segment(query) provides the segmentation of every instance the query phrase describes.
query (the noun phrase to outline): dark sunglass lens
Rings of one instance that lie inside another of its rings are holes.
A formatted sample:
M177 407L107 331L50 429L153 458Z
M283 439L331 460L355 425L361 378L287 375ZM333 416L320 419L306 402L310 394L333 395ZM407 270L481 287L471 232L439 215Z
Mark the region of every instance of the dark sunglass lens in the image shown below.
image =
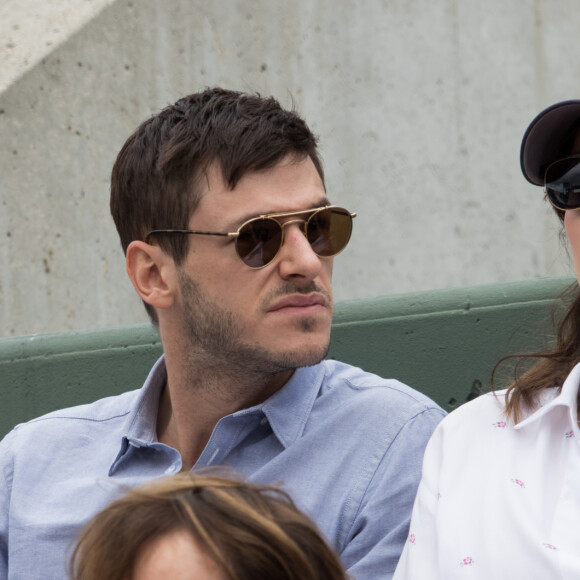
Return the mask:
M316 254L325 257L333 256L339 253L345 248L349 241L352 230L352 218L349 212L341 208L331 208L329 209L324 209L314 213L309 220L307 226L307 237L310 244Z
M546 172L545 182L546 192L551 202L559 208L564 210L580 208L580 158L572 158L559 161L551 165Z
M255 268L262 267L274 259L281 245L282 234L282 230L280 226L275 220L267 218L260 218L249 222L242 227L236 240L236 250L241 259L249 266Z

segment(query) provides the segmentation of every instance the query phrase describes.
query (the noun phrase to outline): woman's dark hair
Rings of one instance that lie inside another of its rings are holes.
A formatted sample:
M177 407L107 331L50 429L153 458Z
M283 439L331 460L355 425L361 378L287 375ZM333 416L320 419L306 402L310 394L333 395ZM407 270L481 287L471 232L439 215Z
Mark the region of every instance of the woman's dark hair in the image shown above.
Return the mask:
M555 306L552 319L556 334L552 348L524 354L517 354L504 357L496 364L492 372L491 385L495 389L494 380L500 367L507 361L514 362L514 378L506 392L506 415L517 423L525 412L537 408L540 393L547 389L560 389L571 370L580 360L580 290L576 281L561 296ZM578 154L578 135L580 128L580 119L576 119L567 129L558 146L551 146L553 156L544 169L551 163ZM564 223L565 211L553 207L561 225ZM539 361L529 369L529 363L535 359ZM565 239L563 232L561 238Z
M556 329L554 346L548 349L524 354L516 354L503 357L495 366L492 373L491 388L495 388L495 378L500 367L508 361L514 362L514 379L508 387L506 395L506 415L516 423L523 417L524 413L537 407L539 394L546 389L560 389L572 369L580 360L580 289L575 281L560 297L554 308L553 315L553 323ZM530 368L528 363L536 359L540 360ZM566 308L562 315L562 307Z

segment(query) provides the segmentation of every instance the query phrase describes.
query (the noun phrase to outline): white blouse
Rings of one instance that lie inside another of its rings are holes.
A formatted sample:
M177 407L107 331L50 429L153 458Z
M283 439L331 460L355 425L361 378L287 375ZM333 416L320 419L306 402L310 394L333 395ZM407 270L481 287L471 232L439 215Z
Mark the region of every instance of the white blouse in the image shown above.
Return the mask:
M414 507L409 536L393 580L449 580L462 579L497 580L536 580L580 579L580 433L577 423L577 397L580 381L580 363L567 378L560 393L556 389L545 391L540 408L514 426L504 416L504 391L483 395L455 410L439 424L426 449L422 477Z

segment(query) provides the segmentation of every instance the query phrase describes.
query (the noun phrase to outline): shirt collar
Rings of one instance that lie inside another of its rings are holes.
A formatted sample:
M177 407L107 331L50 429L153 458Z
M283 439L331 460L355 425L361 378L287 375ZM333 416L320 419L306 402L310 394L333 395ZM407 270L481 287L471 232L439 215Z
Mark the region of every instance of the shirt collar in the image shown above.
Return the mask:
M289 446L301 436L320 390L325 373L325 365L324 361L316 365L298 368L290 379L281 389L260 405L275 435L285 448Z
M109 469L109 475L113 474L117 467L121 464L130 445L137 447L147 446L157 442L156 428L160 394L166 383L167 377L164 356L163 354L152 368L143 386L137 393L136 398L128 415L126 424L123 430L119 449Z
M320 389L325 372L325 366L323 362L313 366L298 368L287 383L278 391L261 404L235 412L232 416L239 417L260 412L264 414L277 438L284 447L291 445L302 433ZM151 370L135 402L133 410L129 415L119 455L123 455L128 443L143 446L157 442L156 426L160 394L167 381L167 374L164 356L161 356Z
M134 405L134 410L129 416L127 427L124 435L131 442L143 445L148 445L157 442L156 427L160 395L167 381L167 373L165 363L164 355L162 355L152 368L143 386L138 395Z
M556 389L546 389L541 395L540 403L541 407L516 425L514 429L520 429L538 420L558 407L565 407L569 409L569 415L571 423L573 427L577 424L578 415L577 408L577 398L580 385L580 362L572 370L566 379L559 393Z

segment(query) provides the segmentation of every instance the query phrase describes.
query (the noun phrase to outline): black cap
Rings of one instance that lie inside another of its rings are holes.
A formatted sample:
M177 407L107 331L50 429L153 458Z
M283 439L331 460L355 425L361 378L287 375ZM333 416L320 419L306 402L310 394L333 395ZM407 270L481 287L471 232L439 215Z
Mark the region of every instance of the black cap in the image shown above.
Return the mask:
M527 180L536 185L544 185L544 178L547 167L555 161L568 155L568 152L563 152L563 147L572 135L572 130L577 129L580 123L580 100L571 100L557 103L547 108L537 115L526 130L522 142L520 154L521 169Z

